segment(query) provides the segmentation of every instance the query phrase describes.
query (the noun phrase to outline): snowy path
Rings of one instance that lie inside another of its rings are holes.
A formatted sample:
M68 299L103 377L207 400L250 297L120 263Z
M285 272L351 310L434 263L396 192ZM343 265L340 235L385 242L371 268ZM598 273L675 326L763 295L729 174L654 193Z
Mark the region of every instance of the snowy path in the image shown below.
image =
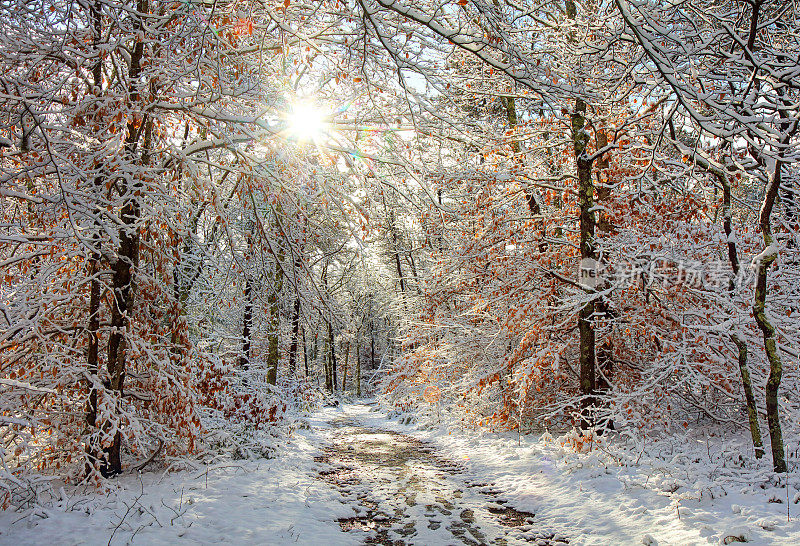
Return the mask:
M465 432L441 427L423 428L388 419L384 411L362 404L352 404L339 408L328 408L318 415L317 427L327 427L327 468L341 468L327 479L336 485L357 511L352 527L365 524L369 515L380 512L390 519L375 529L389 528L376 543L391 543L385 538L396 538L410 544L448 545L465 543L512 544L524 539L547 544L563 538L573 545L678 545L733 544L743 539L758 545L800 545L800 524L797 503L790 504L791 518L787 520L786 489L765 483L763 476L733 480L712 478L730 463L731 454L707 442L680 446L697 464L642 457L641 464L623 464L601 451L579 454L554 439L546 440L535 435L520 438L514 433ZM438 529L429 529L430 522L443 521ZM402 529L412 530L417 534L404 538ZM466 509L466 520L462 527L457 523ZM513 514L536 514L518 519ZM442 499L455 506L448 509ZM403 506L408 497L412 506Z
M726 544L745 537L752 544L800 544L800 530L794 502L787 522L786 490L765 485L763 481L720 483L700 481L677 464L618 465L597 453L577 454L556 442L507 434L449 431L442 428L423 429L388 419L385 412L367 404L350 404L320 410L276 450L272 459L240 461L224 460L185 472L151 472L138 476L127 474L112 482L113 488L107 495L55 486L56 498L45 505L16 512L0 512L0 545L157 544L246 544L331 546L369 544L442 546L477 544L655 545ZM723 467L726 455L714 456L714 464ZM713 454L704 443L702 453Z
M366 532L365 542L369 544L492 544L505 545L528 544L566 544L565 538L536 530L534 514L511 509L491 486L466 480L462 474L462 467L437 453L433 446L401 433L366 427L345 414L332 421L335 430L323 456L316 459L331 466L320 473L324 479L338 488L356 510L358 515L338 520L343 529Z

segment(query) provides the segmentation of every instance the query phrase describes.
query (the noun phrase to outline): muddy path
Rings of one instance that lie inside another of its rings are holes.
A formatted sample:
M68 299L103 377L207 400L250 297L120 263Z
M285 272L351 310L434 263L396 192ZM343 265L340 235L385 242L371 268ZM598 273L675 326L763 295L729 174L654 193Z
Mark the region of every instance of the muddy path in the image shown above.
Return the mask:
M435 450L433 446L404 434L368 427L344 415L331 422L334 428L330 443L323 448L324 454L315 459L324 464L319 477L338 489L351 503L357 515L338 521L344 531L360 533L364 544L399 545L411 544L430 545L467 545L568 544L567 538L537 531L535 514L512 509L491 484L469 481L461 466Z

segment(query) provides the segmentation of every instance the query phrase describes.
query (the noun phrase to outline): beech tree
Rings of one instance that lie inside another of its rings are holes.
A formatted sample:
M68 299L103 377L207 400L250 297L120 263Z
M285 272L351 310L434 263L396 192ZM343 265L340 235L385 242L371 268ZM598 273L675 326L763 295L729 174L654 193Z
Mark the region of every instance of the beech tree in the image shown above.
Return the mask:
M783 364L776 342L776 329L766 310L768 294L768 272L779 255L781 247L773 232L773 212L778 196L782 192L789 212L794 209L796 188L783 188L783 171L791 171L795 155L791 150L796 147L798 126L797 91L796 37L788 30L792 26L781 20L792 11L793 3L754 2L750 4L726 3L717 6L697 1L684 7L651 7L618 0L617 6L631 33L646 54L656 76L675 102L674 110L691 120L699 134L711 138L717 148L710 153L723 177L733 174L744 175L760 181L765 187L757 223L763 239L763 249L754 259L756 274L752 312L762 336L769 367L765 396L774 471L786 472L778 399ZM670 31L665 33L659 25L661 21L670 21ZM690 46L679 51L672 46L679 42ZM692 67L682 74L681 67Z

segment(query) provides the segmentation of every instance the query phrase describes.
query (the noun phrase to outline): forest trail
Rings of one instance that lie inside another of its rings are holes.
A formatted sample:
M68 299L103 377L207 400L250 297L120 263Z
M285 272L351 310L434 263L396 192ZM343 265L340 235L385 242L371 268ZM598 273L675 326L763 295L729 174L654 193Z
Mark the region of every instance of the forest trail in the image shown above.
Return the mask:
M423 423L411 424L368 402L321 408L297 421L292 432L281 437L263 436L266 458L221 457L204 462L185 460L186 470L166 472L163 467L141 473L125 472L101 492L68 485L54 487L49 501L19 510L0 512L0 545L107 544L174 545L241 544L354 546L359 544L447 546L495 544L595 545L624 544L694 545L729 543L738 536L756 544L800 544L800 531L792 505L792 521L786 521L786 504L774 502L784 490L731 481L707 494L708 483L696 483L675 464L665 468L644 460L641 465L619 465L601 457L602 453L576 453L557 442L507 433L468 432ZM228 442L242 442L247 436L231 437ZM750 493L744 487L757 487L760 493ZM709 450L705 443L696 452Z
M463 467L440 452L433 445L404 434L367 425L358 419L357 412L345 406L341 414L332 417L328 422L333 429L328 443L322 447L324 453L314 458L325 466L319 471L320 479L337 488L357 515L337 520L343 531L355 533L363 532L365 544L399 545L412 544L492 544L505 545L528 544L568 544L568 538L537 529L535 514L511 508L493 484L474 481L465 476Z

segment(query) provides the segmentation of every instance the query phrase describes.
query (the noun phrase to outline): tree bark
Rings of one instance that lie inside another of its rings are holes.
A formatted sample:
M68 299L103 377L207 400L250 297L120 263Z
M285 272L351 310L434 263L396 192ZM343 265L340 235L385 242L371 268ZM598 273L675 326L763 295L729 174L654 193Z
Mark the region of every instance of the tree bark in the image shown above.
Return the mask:
M296 364L298 348L300 317L300 300L299 295L296 294L293 310L292 321L292 336L289 353L288 371L290 378L294 378L296 374Z
M765 248L758 262L753 310L755 320L762 333L770 370L766 385L766 404L768 425L772 452L773 468L776 473L785 473L787 469L780 421L778 395L782 376L782 363L776 345L774 328L767 318L765 308L767 289L768 270L777 257L777 251L771 230L770 216L780 187L782 163L780 159L776 161L775 171L768 185L762 206L759 221Z
M329 357L331 369L331 391L336 391L338 382L337 373L337 367L335 351L335 340L332 325L330 321L327 322L328 328L329 352Z
M112 285L111 326L108 347L108 369L111 390L116 392L117 399L122 398L127 361L127 343L125 336L130 320L136 293L135 272L138 267L140 239L138 225L141 214L138 198L140 183L134 182L132 187L124 176L117 179L123 201L120 216L122 223L118 233L119 243L116 262L113 269ZM135 114L128 123L124 151L127 161L135 161L136 150L142 131L145 137L139 162L142 167L148 164L148 154L153 123L146 114ZM129 85L128 94L130 103L136 105L141 98L138 89L144 51L144 42L138 39L134 44L131 54L128 77ZM105 449L106 458L101 467L101 473L105 476L113 476L121 473L121 422L117 422L111 444ZM133 25L135 29L143 28L142 15L148 11L148 0L138 0ZM108 432L112 425L106 422L103 429Z
M766 386L766 401L767 417L773 461L773 468L776 473L787 473L787 468L780 420L778 395L782 376L782 362L776 346L775 329L767 318L765 307L766 303L768 270L778 256L777 244L773 237L771 227L771 214L780 191L782 182L782 171L786 155L800 124L791 113L794 106L785 95L785 90L781 90L781 106L778 110L782 120L779 126L783 134L780 142L772 176L767 186L759 216L759 223L765 248L758 259L753 314L757 324L763 335L765 350L770 368Z
M357 341L356 346L356 368L355 373L356 391L356 395L361 398L361 368L360 349L360 345Z
M597 257L594 244L595 225L594 200L594 186L592 178L592 160L588 158L587 151L589 140L589 135L586 129L586 103L580 99L576 99L574 109L571 115L573 145L578 174L580 221L580 245L581 267L595 265ZM591 299L580 310L578 319L579 333L580 389L582 400L581 404L582 412L581 427L585 429L593 426L596 388L596 344L594 327L592 322L595 311L595 300Z
M246 277L244 294L245 306L243 317L242 344L242 353L240 357L240 367L242 371L247 372L249 368L251 356L251 334L253 311L252 281L248 271ZM247 377L245 373L243 383L247 385Z
M755 456L758 460L763 456L764 451L758 419L758 415L747 362L747 345L735 334L731 334L731 338L738 350L738 364L744 390L748 415L749 425L752 440L754 447Z
M384 209L387 215L388 221L388 226L392 240L392 253L399 281L401 297L405 309L406 306L405 294L406 292L406 283L402 268L400 257L400 244L399 237L396 226L394 212L388 208L385 197L383 195L383 201Z
M89 313L87 329L89 335L87 350L88 395L85 419L89 432L93 437L97 429L98 389L100 382L98 375L99 369L99 340L98 335L100 319L100 299L101 289L99 276L101 265L99 222L100 207L95 205L95 214L98 215L93 222L95 231L92 239L94 247L90 256L88 266L90 282L90 292ZM93 24L93 44L97 58L93 67L93 83L96 89L102 90L102 64L99 47L102 36L102 5L98 0L90 5L90 13ZM87 459L84 471L88 477L95 469L95 465L100 458L97 442L94 438L90 438L87 443L86 450ZM99 175L94 178L93 185L98 201L103 187L103 176Z
M308 350L306 342L306 338L304 328L302 328L302 332L303 352L304 357L305 379L308 379L309 375L308 352Z
M370 370L375 370L375 345L374 326L372 320L370 322L370 339L371 351L370 366Z
M98 337L99 323L100 299L99 264L99 256L93 253L90 259L89 272L91 277L90 286L90 298L88 328L89 337L87 351L87 367L89 386L89 392L85 420L91 434L93 435L97 427L98 392L99 380L98 374L99 366L99 341ZM86 446L87 458L85 472L88 477L95 469L95 464L99 459L99 453L94 439L90 439Z
M329 345L330 341L328 336L325 336L325 343L323 358L323 363L326 389L330 392L333 392L332 375L332 371L330 361L330 355L332 351L329 349Z
M758 421L758 414L747 362L747 345L735 333L731 333L730 338L737 348L738 354L737 361L744 391L751 437L754 448L755 457L759 459L763 456L764 451L760 428ZM740 268L736 244L734 240L731 213L731 187L729 177L723 172L716 172L715 174L723 189L723 228L726 235L728 256L734 277L738 276ZM729 294L733 296L735 289L735 282L731 278L728 288Z
M316 329L315 329L313 346L312 361L314 365L314 369L318 368L319 360L319 322ZM326 386L328 385L327 380L327 366L326 362L327 356L325 356L323 360L323 375L326 381Z
M273 285L268 296L268 303L270 311L270 324L268 338L267 379L268 385L276 385L278 372L278 368L280 357L279 352L280 320L279 296L283 283L282 270L279 263L282 259L280 251L278 256L276 256L276 261L273 276Z
M349 357L350 347L350 342L348 341L345 345L345 355L343 367L342 378L342 382L341 391L344 392L346 391L346 383L348 368Z

